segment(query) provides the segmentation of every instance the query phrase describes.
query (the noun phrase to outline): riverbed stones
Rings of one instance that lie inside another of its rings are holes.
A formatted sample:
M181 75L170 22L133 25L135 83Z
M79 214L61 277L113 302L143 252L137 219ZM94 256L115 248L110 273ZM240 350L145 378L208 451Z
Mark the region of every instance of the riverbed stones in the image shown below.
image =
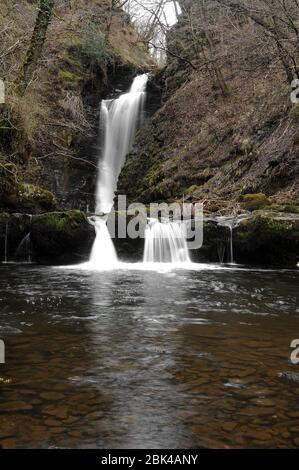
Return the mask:
M16 440L12 438L10 438L6 439L0 440L0 447L3 449L15 449L16 447Z
M5 411L10 412L14 412L31 410L32 409L32 405L23 401L11 401L13 402L4 403L0 404L0 411L5 412Z
M46 419L44 422L46 426L53 427L59 427L61 425L61 421L54 419Z
M299 384L299 373L286 371L286 372L279 373L278 376L282 379L291 381L296 383Z
M3 438L9 437L13 435L15 431L15 425L9 418L5 417L1 417L0 420L0 439Z
M248 406L242 409L239 411L241 415L242 414L250 416L256 416L269 415L273 415L275 412L273 408L263 407L252 406Z
M227 432L231 432L235 430L237 426L237 423L233 422L224 422L222 425L222 429Z
M60 393L54 392L44 392L40 394L40 397L46 400L53 401L55 401L60 400L64 398L64 395Z
M43 411L44 413L49 415L57 417L62 419L67 418L68 414L68 409L63 406L57 406L57 407L53 405L49 405L45 407L44 406Z

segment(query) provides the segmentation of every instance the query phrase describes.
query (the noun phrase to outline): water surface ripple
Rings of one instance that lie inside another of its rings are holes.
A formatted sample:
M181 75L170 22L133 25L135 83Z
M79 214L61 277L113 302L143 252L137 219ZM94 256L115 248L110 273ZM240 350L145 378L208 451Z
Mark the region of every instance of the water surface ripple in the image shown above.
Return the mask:
M136 270L119 270L102 272L46 267L8 265L0 267L0 336L6 343L6 365L0 365L0 446L4 448L15 447L127 448L134 447L171 448L212 447L299 447L299 385L296 381L299 367L290 363L290 341L299 336L298 271L260 271L231 269L179 270L160 272Z

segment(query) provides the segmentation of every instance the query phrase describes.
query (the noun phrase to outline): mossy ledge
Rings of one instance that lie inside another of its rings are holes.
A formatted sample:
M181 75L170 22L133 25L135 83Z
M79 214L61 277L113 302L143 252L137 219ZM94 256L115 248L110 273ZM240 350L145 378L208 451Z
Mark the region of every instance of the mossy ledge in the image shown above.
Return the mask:
M74 262L81 261L87 258L90 251L95 234L94 229L89 223L84 213L78 210L60 212L52 212L46 213L33 217L31 231L31 238L35 255L38 260L50 261L54 259L56 263L62 261L67 262Z
M4 242L7 228L8 235L7 252L7 259L13 262L16 258L16 251L24 236L30 233L32 260L41 263L46 263L55 264L80 262L88 259L88 258L95 235L94 229L89 223L84 213L78 210L60 212L49 212L32 216L24 214L16 214L0 213L0 261L4 260Z
M16 251L22 239L30 232L32 255L32 260L39 263L60 264L78 263L87 260L95 237L94 227L89 223L85 214L77 209L63 212L49 212L37 215L0 213L0 261L4 261L4 243L7 225L8 227L8 260L16 261ZM299 257L299 217L295 214L277 214L273 215L269 212L256 211L243 220L233 232L234 259L239 264L272 266L296 268ZM202 248L189 251L193 262L203 262L218 263L222 253L224 262L228 261L228 249L230 237L229 228L218 225L217 220L207 219L204 221L203 242ZM114 239L119 258L124 261L142 261L144 239L126 239ZM115 214L118 223L120 214Z
M241 222L239 226L234 231L233 237L234 243L235 260L239 263L245 263L259 265L264 265L283 266L295 268L299 260L299 218L295 216L272 216L268 214L256 214Z

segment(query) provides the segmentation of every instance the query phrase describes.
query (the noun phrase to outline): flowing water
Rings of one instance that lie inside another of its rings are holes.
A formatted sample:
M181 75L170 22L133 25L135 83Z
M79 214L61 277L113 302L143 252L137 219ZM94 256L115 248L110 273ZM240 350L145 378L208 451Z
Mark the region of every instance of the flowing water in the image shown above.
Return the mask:
M299 447L299 366L290 364L290 343L299 333L298 271L260 271L195 264L190 262L183 225L177 222L163 223L151 220L146 229L144 263L119 263L106 223L106 216L111 210L119 172L133 141L144 97L147 75L135 77L130 91L115 100L102 101L101 120L104 130L104 152L100 162L96 202L96 216L89 218L97 232L89 262L79 266L63 267L47 267L3 264L0 271L0 338L5 341L6 364L0 364L0 448L26 447L173 448L219 447ZM22 241L20 249L30 245L30 233ZM230 259L233 263L233 242L231 225ZM5 256L7 261L7 226Z
M16 250L14 258L17 259L22 259L27 262L30 263L32 262L31 255L31 233L29 232L21 241Z
M147 74L136 76L129 91L129 92L121 95L118 99L110 100L103 100L101 104L101 113L100 120L103 131L102 141L103 140L104 147L100 162L96 196L96 213L99 214L103 213L108 214L111 210L113 206L114 193L116 189L118 177L126 156L130 150L134 140L137 127L145 97L145 91L148 78Z
M184 226L181 222L174 222L162 223L156 220L150 220L147 225L145 235L144 262L147 263L186 263L190 262L186 239L186 233Z
M103 152L99 159L99 166L96 195L96 216L91 217L90 222L94 224L96 232L96 237L87 266L95 268L112 267L117 263L117 255L106 224L106 217L110 212L113 206L113 202L118 179L122 167L126 156L130 150L133 143L140 118L145 96L145 91L148 78L147 74L136 76L128 93L122 94L119 98L112 100L102 100L100 121L102 132Z
M7 263L8 261L8 235L9 225L7 221L5 229L4 250L4 263Z
M7 264L0 268L0 337L6 341L6 365L0 364L0 447L19 447L125 448L132 447L294 447L299 445L299 383L299 366L290 364L290 342L299 335L298 273L294 271L258 271L234 268L220 269L213 266L198 266L193 270L168 270L159 265L158 270L129 270L99 271L13 265Z
M89 220L95 225L96 237L92 249L89 262L85 264L86 266L96 268L100 265L103 270L103 268L110 269L114 267L117 263L117 255L106 224L106 218L98 217L94 217Z

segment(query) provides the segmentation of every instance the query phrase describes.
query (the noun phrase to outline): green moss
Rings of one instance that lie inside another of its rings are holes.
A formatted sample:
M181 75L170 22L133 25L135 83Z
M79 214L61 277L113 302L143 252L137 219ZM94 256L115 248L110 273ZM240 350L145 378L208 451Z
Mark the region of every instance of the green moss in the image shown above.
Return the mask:
M270 203L266 195L262 193L259 193L255 194L246 194L242 196L241 197L241 202L243 203L242 205L245 210L252 211L262 209L270 204Z
M67 256L79 258L88 253L91 247L92 242L94 238L94 228L88 222L84 213L78 210L72 210L61 212L49 212L33 217L31 230L32 240L38 258L43 259L67 257Z
M287 204L272 204L267 207L269 210L277 212L295 214L299 214L299 204L294 204L289 203Z
M297 104L293 106L290 111L290 116L294 121L298 122L299 120L299 104Z
M61 70L58 73L58 77L63 86L67 88L75 88L77 87L79 82L80 82L80 77L69 71Z
M70 210L72 211L56 212L50 212L42 214L38 216L34 219L34 226L41 230L50 232L54 231L66 233L71 233L86 223L86 217L81 211L77 210Z
M295 266L297 261L299 249L299 222L291 219L287 220L277 219L267 215L260 215L243 221L234 233L234 245L238 262L247 262L261 264L272 264L283 265L287 264Z
M196 185L193 185L191 186L188 188L187 187L186 193L187 195L191 195L200 188Z
M128 156L121 173L118 186L120 194L125 193L129 201L136 200L147 203L161 199L167 199L169 191L169 184L174 184L174 181L170 182L163 179L164 175L163 168L162 153L163 151L154 137L151 141L147 152L139 153L138 148L139 143L144 137L143 132L140 132L137 140L136 151Z
M15 165L10 163L0 163L0 188L1 200L5 199L7 195L10 195L16 192L17 184L17 170Z
M105 66L114 61L115 55L113 50L110 45L106 40L104 35L93 26L95 25L90 25L90 28L84 32L83 36L82 41L78 47L78 54L84 58L93 63L101 66Z
M19 195L24 205L32 206L39 205L42 209L48 210L53 207L55 200L53 193L38 186L30 184L23 184L25 183L19 185Z
M4 164L0 163L0 190L1 196L0 205L2 208L6 208L12 211L36 213L45 210L52 209L55 203L54 195L50 192L40 187L30 184L22 183L18 181L17 172L17 167L13 164Z
M286 205L285 208L285 212L290 213L299 214L299 205L295 206L296 205Z

